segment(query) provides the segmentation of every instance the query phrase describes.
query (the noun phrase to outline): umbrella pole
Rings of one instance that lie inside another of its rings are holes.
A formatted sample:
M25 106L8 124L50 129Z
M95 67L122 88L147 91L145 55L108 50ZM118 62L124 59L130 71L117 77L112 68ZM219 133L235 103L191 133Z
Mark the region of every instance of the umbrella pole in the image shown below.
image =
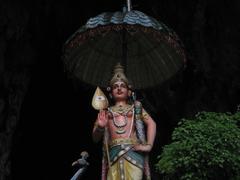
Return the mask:
M127 38L126 37L127 33L125 29L123 29L122 32L122 56L121 65L123 65L125 69L126 73L127 71Z
M132 0L127 0L127 8L128 12L131 11L131 6L132 8L131 1Z
M111 179L109 180L113 180L113 176L111 167L111 163L110 158L108 144L108 139L105 135L104 138L105 144L104 142L105 146L105 147L107 155L108 167ZM107 132L107 128L105 126L105 132Z

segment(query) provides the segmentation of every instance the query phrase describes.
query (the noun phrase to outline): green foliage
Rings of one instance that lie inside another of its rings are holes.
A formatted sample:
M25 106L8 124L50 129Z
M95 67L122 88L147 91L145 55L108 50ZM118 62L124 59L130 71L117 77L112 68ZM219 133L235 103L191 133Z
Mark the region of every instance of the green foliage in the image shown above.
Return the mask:
M174 131L172 135L172 143L164 147L162 154L158 157L158 161L156 165L156 170L164 175L164 179L183 180L214 180L223 179L240 180L240 133L239 129L240 119L240 112L234 114L226 113L203 112L198 114L192 119L182 119L178 126Z

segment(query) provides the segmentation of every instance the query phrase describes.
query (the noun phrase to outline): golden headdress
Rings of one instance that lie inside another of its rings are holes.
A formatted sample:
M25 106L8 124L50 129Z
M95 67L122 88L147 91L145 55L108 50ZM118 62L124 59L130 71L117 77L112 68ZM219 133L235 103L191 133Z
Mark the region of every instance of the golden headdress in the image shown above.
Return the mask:
M116 63L118 64L114 67L114 73L112 79L110 81L110 86L112 86L115 82L119 81L123 81L124 82L128 85L129 85L129 82L127 78L124 73L124 69L122 65L120 63Z

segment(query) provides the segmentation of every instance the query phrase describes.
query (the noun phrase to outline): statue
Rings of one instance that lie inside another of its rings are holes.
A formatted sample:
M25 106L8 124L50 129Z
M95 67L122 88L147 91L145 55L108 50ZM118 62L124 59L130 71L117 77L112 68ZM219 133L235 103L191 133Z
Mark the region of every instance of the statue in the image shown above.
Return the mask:
M156 125L154 121L146 111L145 111L140 102L135 100L131 85L130 84L124 73L123 67L118 63L115 67L113 76L107 89L109 93L110 98L113 102L113 104L109 106L106 98L102 92L97 89L98 96L94 95L96 102L92 104L96 109L100 109L93 130L93 140L97 142L103 139L104 141L102 168L102 180L142 180L145 175L145 179L150 180L151 178L148 162L148 153L152 150L156 132Z
M78 165L79 167L79 169L74 175L71 179L72 180L79 180L82 175L86 170L87 166L89 166L89 162L88 164L87 159L89 156L89 155L86 151L82 151L84 152L81 152L81 158L77 160L72 163L72 166L74 166Z

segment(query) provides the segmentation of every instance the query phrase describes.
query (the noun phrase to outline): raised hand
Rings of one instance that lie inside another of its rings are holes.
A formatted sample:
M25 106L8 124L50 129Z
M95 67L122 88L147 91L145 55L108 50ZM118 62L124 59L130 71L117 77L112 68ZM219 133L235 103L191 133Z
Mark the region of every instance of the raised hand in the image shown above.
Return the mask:
M99 114L98 112L98 117L96 122L97 122L98 127L103 128L105 128L107 124L108 120L108 114L106 110L100 110Z

